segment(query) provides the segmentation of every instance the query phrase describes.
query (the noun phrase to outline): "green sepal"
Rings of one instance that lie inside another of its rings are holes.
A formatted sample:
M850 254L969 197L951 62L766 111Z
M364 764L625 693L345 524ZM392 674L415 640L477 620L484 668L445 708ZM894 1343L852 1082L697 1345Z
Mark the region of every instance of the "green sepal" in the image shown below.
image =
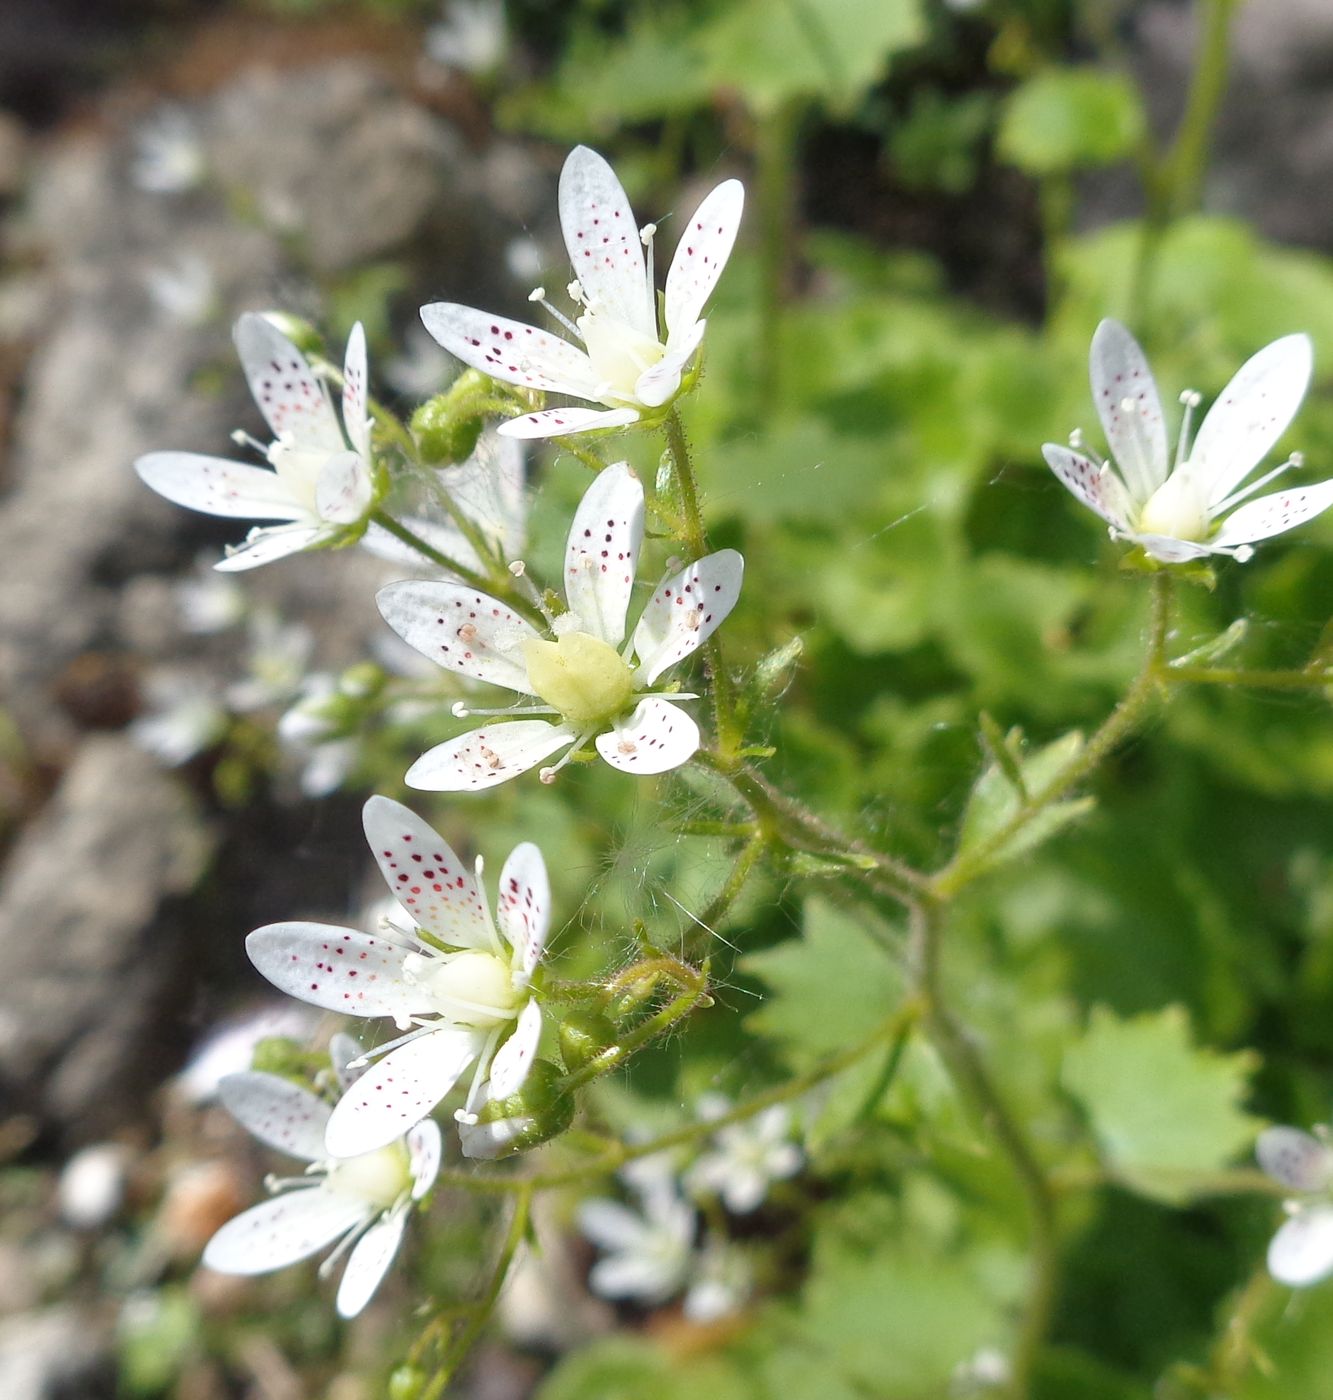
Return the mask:
M580 1010L572 1012L559 1023L558 1038L561 1054L567 1070L574 1071L582 1068L615 1043L617 1034L616 1026L604 1013L593 1010Z
M517 1128L498 1156L506 1156L533 1147L562 1133L570 1126L574 1112L574 1098L562 1087L563 1071L551 1061L537 1058L520 1090L506 1098L489 1100L477 1114L479 1125L501 1122L513 1122Z
M409 427L422 462L432 466L446 466L461 463L472 455L485 423L485 415L477 411L476 404L494 392L493 382L474 368L463 372L446 391L426 401L413 413Z

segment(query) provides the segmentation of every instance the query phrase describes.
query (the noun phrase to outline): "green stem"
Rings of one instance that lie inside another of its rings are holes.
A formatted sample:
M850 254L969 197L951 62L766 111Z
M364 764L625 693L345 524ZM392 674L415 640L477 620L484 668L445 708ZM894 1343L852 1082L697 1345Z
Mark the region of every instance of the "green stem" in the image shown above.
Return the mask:
M710 938L717 937L716 928L737 898L767 849L768 839L762 832L754 831L742 846L722 887L700 914L691 916L696 934L701 933Z
M559 445L561 451L568 453L594 473L600 473L605 467L605 462L589 449L583 447L573 440L567 438L561 440Z
M1333 671L1273 670L1177 665L1168 665L1162 669L1161 679L1168 683L1213 684L1227 686L1245 686L1270 689L1333 689Z
M1152 606L1147 650L1142 667L1127 692L1087 743L1042 789L1023 802L1010 819L994 833L965 852L958 853L929 880L929 891L939 900L951 898L986 869L994 858L1041 812L1059 800L1100 766L1113 750L1137 727L1161 686L1166 672L1165 651L1171 611L1172 577L1166 570L1153 576Z
M446 1356L421 1394L421 1400L438 1400L491 1317L517 1251L526 1234L532 1196L532 1188L521 1182L515 1192L515 1203L509 1229L485 1293L475 1306L469 1323L450 1347Z
M974 1045L945 1003L940 974L941 908L934 904L917 904L912 911L911 961L915 990L923 1006L926 1029L961 1092L987 1128L1014 1173L1028 1208L1031 1255L1031 1282L1012 1356L1011 1391L1014 1400L1023 1400L1029 1393L1034 1362L1048 1331L1055 1301L1059 1267L1056 1228L1056 1196L1025 1134L998 1091Z

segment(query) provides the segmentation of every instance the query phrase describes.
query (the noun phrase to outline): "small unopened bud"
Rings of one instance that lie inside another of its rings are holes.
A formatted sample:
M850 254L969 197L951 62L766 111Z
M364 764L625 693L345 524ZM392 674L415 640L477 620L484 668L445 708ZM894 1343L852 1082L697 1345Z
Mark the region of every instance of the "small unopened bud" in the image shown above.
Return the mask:
M390 1375L387 1386L387 1400L417 1400L423 1392L428 1378L426 1374L421 1368L408 1364L399 1365Z
M447 391L432 398L420 406L412 416L410 429L423 461L430 465L446 466L465 461L474 451L484 424L484 418L475 408L476 401L489 391L490 381L478 371L469 369L457 378Z
M572 1071L580 1069L612 1046L616 1040L616 1027L609 1017L599 1011L575 1011L565 1017L559 1024L558 1039L562 1057L568 1070Z
M572 1096L560 1090L561 1072L553 1062L539 1059L534 1062L525 1083L515 1094L503 1099L487 1101L476 1113L476 1123L460 1123L458 1127L459 1140L464 1156L477 1160L491 1160L511 1155L541 1143L566 1130L573 1118L574 1104Z

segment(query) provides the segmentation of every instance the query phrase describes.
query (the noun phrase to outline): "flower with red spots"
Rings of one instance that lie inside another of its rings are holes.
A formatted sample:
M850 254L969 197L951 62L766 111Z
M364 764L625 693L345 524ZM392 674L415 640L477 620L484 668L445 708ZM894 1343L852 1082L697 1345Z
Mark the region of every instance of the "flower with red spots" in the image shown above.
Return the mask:
M627 464L619 463L601 471L579 504L566 546L565 577L568 611L548 618L551 641L504 603L459 584L411 581L388 585L377 597L388 625L421 653L449 670L532 697L538 703L482 712L455 704L455 715L487 714L499 720L430 749L408 770L407 783L424 790L465 791L489 788L531 768L558 751L567 750L561 762L540 772L544 782L590 741L609 764L628 773L656 774L684 764L700 746L698 726L681 707L651 689L664 672L700 647L733 609L742 583L743 559L732 549L709 554L668 579L654 592L627 642L626 619L644 527L643 485Z
M252 528L243 545L231 550L215 567L230 571L246 570L308 548L323 546L364 524L375 496L367 399L367 370L364 332L359 322L353 329L346 348L341 425L325 389L298 348L264 316L250 312L236 322L235 341L252 394L275 439L267 448L254 444L266 457L273 470L191 452L154 452L138 458L133 466L145 483L174 503L215 516L280 522Z
M406 1132L370 1151L341 1155L328 1152L324 1134L332 1112L322 1099L287 1079L269 1073L245 1072L226 1076L219 1085L221 1099L234 1118L265 1145L310 1164L300 1177L269 1180L272 1197L229 1221L210 1239L203 1256L204 1265L220 1272L245 1275L265 1273L298 1262L338 1240L338 1246L320 1268L322 1277L350 1250L335 1302L341 1317L357 1316L379 1287L397 1252L411 1209L434 1185L442 1155L439 1127L430 1119L411 1125ZM351 1079L347 1066L358 1049L348 1036L337 1036L330 1047L338 1080L345 1088Z
M331 1113L326 1130L327 1152L338 1157L372 1151L391 1142L432 1110L474 1063L476 1068L462 1118L471 1119L489 1072L491 1097L506 1098L521 1087L531 1067L541 1035L542 1017L530 988L549 930L549 883L540 850L528 842L515 847L501 871L497 912L493 918L477 873L468 872L452 849L432 828L399 803L377 795L364 804L366 837L382 872L412 927L404 930L391 922L374 934L318 923L292 922L266 925L247 936L247 951L256 968L279 989L316 1006L354 1016L391 1018L405 1034L369 1053L375 1063L351 1087Z
M1092 391L1113 460L1104 462L1084 449L1076 434L1070 448L1050 443L1042 449L1048 465L1075 496L1107 522L1112 536L1136 543L1153 559L1172 564L1219 554L1248 560L1254 543L1297 526L1333 505L1333 481L1271 493L1229 512L1283 472L1303 463L1298 453L1247 486L1243 484L1289 426L1308 385L1312 369L1312 347L1306 335L1287 335L1258 352L1238 371L1203 420L1196 437L1190 438L1191 415L1200 398L1192 392L1182 395L1184 413L1174 463L1170 463L1165 423L1157 388L1141 348L1123 325L1107 319L1100 324L1091 343L1090 370Z
M603 408L551 408L511 420L500 427L501 434L525 438L547 438L600 428L626 426L666 406L680 391L683 374L701 344L706 323L700 315L731 252L740 222L744 192L740 182L728 179L713 189L689 220L678 243L664 287L665 341L659 329L652 263L653 224L637 229L625 192L606 159L586 147L577 147L566 160L559 184L559 219L575 277L568 291L582 311L573 322L547 303L542 288L532 294L584 347L536 328L455 303L434 303L421 308L426 329L451 354L494 379L598 403Z

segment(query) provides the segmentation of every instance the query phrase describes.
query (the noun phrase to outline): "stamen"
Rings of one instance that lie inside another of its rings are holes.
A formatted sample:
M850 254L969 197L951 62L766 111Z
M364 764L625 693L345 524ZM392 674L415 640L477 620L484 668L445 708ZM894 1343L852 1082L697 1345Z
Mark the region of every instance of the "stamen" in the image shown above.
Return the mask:
M640 237L646 251L646 279L648 302L654 313L653 318L656 322L656 297L654 267L654 238L657 231L657 224L649 222L640 231Z
M541 768L539 772L539 779L544 784L549 785L555 782L558 772L571 761L574 753L578 751L584 741L588 737L588 733L580 735L556 764Z
M585 305L586 301L585 294L581 284L576 278L568 284L566 289L569 296L576 305Z
M455 718L484 717L554 716L560 712L549 706L516 706L497 708L472 708L460 700L453 703L451 713Z
M1136 398L1127 396L1121 400L1120 407L1130 425L1141 461L1149 462L1153 460L1152 445L1144 430L1144 410ZM1120 463L1122 475L1126 475L1126 482L1130 481L1123 458Z
M1203 400L1201 394L1192 390L1186 390L1180 394L1179 401L1184 407L1175 459L1174 468L1178 469L1183 462L1187 460L1190 443L1189 435L1193 414Z
M1304 465L1303 453L1293 452L1288 459L1250 485L1234 492L1222 502L1211 509L1210 514L1214 517L1232 508L1290 469L1298 469Z
M495 1051L501 1028L497 1027L488 1037L479 1057L463 1108L455 1110L454 1117L457 1122L474 1126L478 1121L478 1116L474 1110L480 1096L481 1087L487 1076Z
M283 1178L271 1173L264 1176L263 1183L266 1190L272 1195L280 1194L294 1190L310 1188L319 1184L308 1177L294 1178ZM308 1173L312 1168L306 1168Z
M506 957L505 950L500 938L492 911L484 879L484 858L479 853L474 860L474 872L482 910L484 926L494 954L502 960Z
M267 457L268 449L250 434L244 430L236 429L230 435L231 439L236 445L249 448L263 457Z
M521 587L530 602L539 610L549 627L554 628L555 618L549 609L541 592L527 575L525 561L517 560L510 563L509 572L520 581Z
M416 1038L423 1033L432 1029L431 1023L418 1017L412 1017L415 1024L412 1030L383 1044L367 1049L358 1057L348 1063L347 1069L360 1069L369 1064L373 1059L378 1058ZM430 956L422 953L423 958Z
M368 1205L371 1214L348 1232L329 1255L320 1264L317 1275L321 1280L328 1278L336 1264L381 1216L381 1212Z
M575 336L581 339L577 328L574 323L547 300L545 288L537 287L529 296L529 301L541 305L556 320Z

